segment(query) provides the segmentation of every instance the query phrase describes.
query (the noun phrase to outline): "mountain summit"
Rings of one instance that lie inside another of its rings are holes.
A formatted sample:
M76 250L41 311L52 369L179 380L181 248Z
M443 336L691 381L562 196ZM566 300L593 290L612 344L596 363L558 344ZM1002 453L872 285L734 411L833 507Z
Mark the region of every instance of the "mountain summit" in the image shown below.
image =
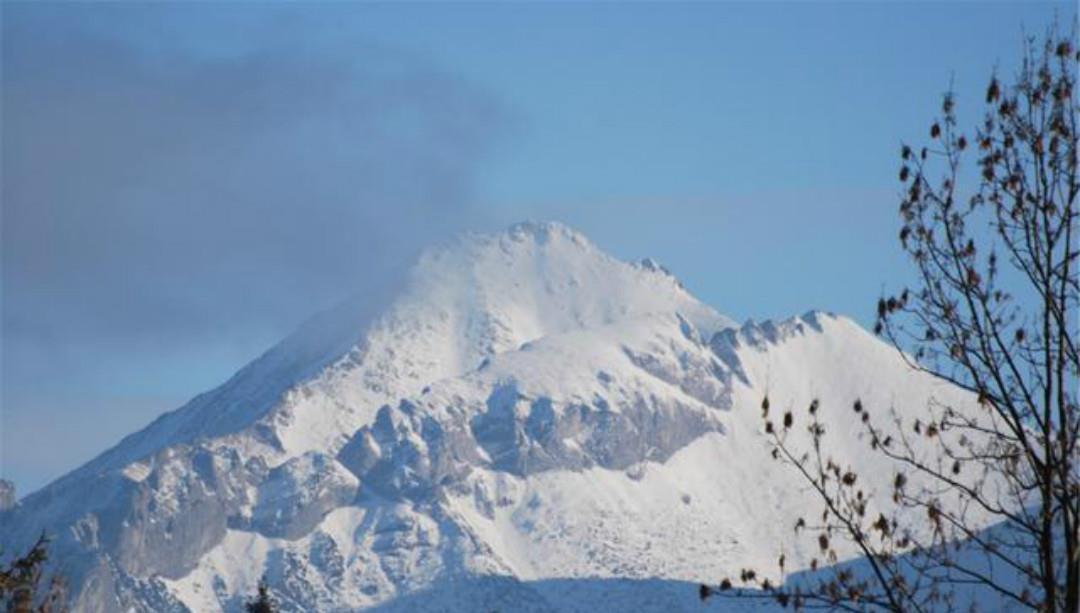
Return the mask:
M771 462L759 433L759 404L766 391L777 406L803 406L816 397L842 433L833 452L840 462L870 465L882 461L854 439L857 428L842 412L857 397L870 407L923 407L930 398L957 392L908 368L902 357L849 320L817 311L782 322L736 324L690 295L674 277L651 259L632 265L606 255L579 233L556 223L524 223L494 235L471 235L425 253L395 294L381 301L356 299L316 318L221 385L158 419L90 462L0 513L0 541L5 551L21 550L44 529L51 533L78 611L238 611L263 575L285 610L585 610L601 603L664 611L697 606L694 588L679 582L712 581L745 566L774 567L775 544L790 541L789 570L806 566L814 552L801 550L789 530L806 499L793 477Z

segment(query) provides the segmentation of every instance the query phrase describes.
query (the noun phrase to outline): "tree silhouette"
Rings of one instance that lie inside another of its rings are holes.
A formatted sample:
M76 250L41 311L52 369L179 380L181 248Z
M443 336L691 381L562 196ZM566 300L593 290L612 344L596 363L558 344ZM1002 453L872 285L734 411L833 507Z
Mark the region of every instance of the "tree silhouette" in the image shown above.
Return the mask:
M62 613L67 611L66 601L67 595L63 581L56 575L45 581L45 567L48 561L48 538L43 533L31 549L24 556L14 559L7 565L0 568L0 604L10 613Z
M245 604L246 613L275 613L277 610L277 606L270 594L268 586L265 579L259 581L256 597Z
M900 244L916 270L916 285L878 300L876 332L891 342L912 367L970 392L970 408L934 402L907 419L890 409L886 419L857 399L851 407L871 448L894 463L897 472L882 477L839 465L827 454L826 429L814 400L803 418L787 412L775 424L766 397L761 411L774 458L792 467L822 502L821 518L799 519L793 528L812 539L824 562L837 563L836 540L844 540L862 554L865 572L838 565L799 585L773 586L749 568L741 573L741 584L757 590L732 590L730 579L717 587L703 586L702 597L721 593L750 598L774 598L782 604L854 610L926 611L955 608L959 591L973 587L989 591L1001 603L1045 611L1080 612L1080 411L1077 400L1080 366L1077 331L1080 296L1077 238L1077 66L1076 23L1070 36L1059 36L1056 26L1043 40L1027 39L1021 66L1011 85L992 77L986 91L984 119L969 137L958 128L954 93L944 95L940 117L931 124L926 147L901 146ZM975 150L978 188L961 196L965 154ZM893 507L877 509L870 497L877 477L877 491L892 492Z

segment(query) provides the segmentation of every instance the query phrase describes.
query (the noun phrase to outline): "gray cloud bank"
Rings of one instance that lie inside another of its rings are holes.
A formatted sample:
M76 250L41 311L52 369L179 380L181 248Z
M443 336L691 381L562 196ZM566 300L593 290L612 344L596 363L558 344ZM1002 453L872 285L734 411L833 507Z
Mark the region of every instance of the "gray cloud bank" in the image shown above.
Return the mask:
M231 23L244 30L204 26L202 17L178 8L5 5L4 9L2 122L3 390L0 472L32 485L105 447L115 435L152 416L133 409L114 427L73 435L71 415L96 410L98 422L111 420L110 408L132 402L130 389L155 394L115 373L127 369L132 379L148 374L151 364L196 368L197 355L231 355L226 347L251 347L274 340L313 313L353 293L378 294L398 277L419 248L469 224L473 172L489 153L505 122L499 103L466 82L413 57L372 44L324 36L327 30L310 20L261 19L259 5L234 5ZM76 449L47 456L39 449L49 436L74 442ZM162 382L185 390L184 372L175 372ZM186 35L154 39L174 26Z

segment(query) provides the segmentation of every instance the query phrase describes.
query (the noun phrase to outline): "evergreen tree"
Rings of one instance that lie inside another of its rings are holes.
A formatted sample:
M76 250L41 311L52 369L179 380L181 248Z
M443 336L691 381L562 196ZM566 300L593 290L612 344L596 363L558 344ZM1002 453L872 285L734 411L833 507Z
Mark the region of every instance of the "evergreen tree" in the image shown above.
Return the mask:
M276 613L277 609L277 605L270 595L268 586L264 578L259 583L256 597L248 601L245 606L247 613Z
M48 559L48 538L43 533L28 553L4 566L0 566L0 606L10 613L63 613L67 611L66 600L67 596L63 581L56 575L45 581L45 569Z

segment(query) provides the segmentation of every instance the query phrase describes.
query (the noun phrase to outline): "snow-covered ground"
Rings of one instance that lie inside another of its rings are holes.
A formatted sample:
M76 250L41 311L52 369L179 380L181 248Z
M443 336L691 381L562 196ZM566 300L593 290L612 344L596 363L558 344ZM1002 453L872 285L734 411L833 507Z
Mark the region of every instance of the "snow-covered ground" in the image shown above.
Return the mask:
M263 575L286 610L587 610L599 603L632 603L635 610L700 610L696 582L714 582L747 566L769 571L784 552L789 572L807 568L811 554L791 531L796 517L818 507L792 473L769 458L758 408L765 393L777 409L800 412L815 398L830 429L830 451L839 464L859 466L864 474L892 474L861 438L850 405L859 398L870 411L919 411L932 399L962 405L970 400L938 381L912 371L894 350L848 319L816 311L782 322L736 324L689 294L673 276L650 259L631 265L605 255L581 235L559 224L521 224L495 235L474 235L426 253L396 299L376 310L356 300L316 319L219 387L197 398L0 515L0 543L17 550L44 528L52 533L81 611L153 610L236 611Z

